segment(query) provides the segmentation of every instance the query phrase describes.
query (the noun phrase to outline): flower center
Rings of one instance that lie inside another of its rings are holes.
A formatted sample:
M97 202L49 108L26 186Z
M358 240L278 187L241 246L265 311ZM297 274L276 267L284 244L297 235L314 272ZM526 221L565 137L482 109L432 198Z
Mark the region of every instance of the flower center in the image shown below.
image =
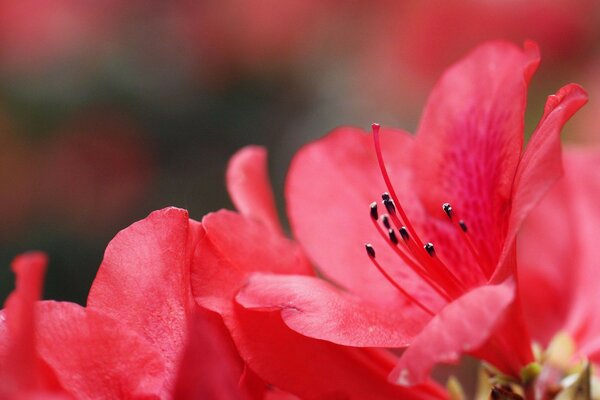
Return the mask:
M387 212L380 216L377 201L370 204L370 216L375 228L399 258L443 299L449 302L465 293L467 289L447 265L440 259L432 243L422 241L404 210L395 191L388 174L383 157L380 140L380 128L379 124L373 124L372 129L376 154L379 167L388 191L382 194L382 204ZM467 225L464 220L459 217L449 203L444 203L442 207L444 212L473 256L484 276L483 260L469 235ZM433 311L405 290L401 286L376 259L375 250L371 244L367 244L366 249L370 259L379 272L407 298L427 313L434 315Z

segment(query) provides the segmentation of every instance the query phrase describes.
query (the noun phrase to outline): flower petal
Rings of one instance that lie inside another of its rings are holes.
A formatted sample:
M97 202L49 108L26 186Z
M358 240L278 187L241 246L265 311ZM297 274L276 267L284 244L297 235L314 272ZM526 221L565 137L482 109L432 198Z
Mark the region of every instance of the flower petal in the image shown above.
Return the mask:
M572 167L582 155L578 153L573 154L568 152L564 154L565 174L542 200L526 217L517 239L519 288L526 320L533 339L546 346L556 333L564 329L573 300L577 281L576 274L569 272L580 267L579 256L584 249L580 240L586 238L580 234L580 223L576 220L578 203L574 198L575 194L572 183L586 185L589 177L580 177L574 174L581 172Z
M397 291L374 267L365 253L364 244L371 241L377 252L377 258L382 265L390 269L389 273L396 277L407 291L426 301L435 301L436 297L431 292L412 271L408 269L378 234L369 216L369 203L380 199L381 193L387 191L379 169L371 137L363 131L353 128L338 128L325 137L302 148L293 159L286 184L286 196L288 211L293 232L317 266L327 277L344 288L370 301L395 308L407 303ZM406 189L412 186L409 164L413 143L409 135L403 132L381 129L386 139L382 150L391 174L399 189ZM418 201L410 190L404 190L402 201L407 213L416 219L422 214Z
M261 146L247 146L239 151L230 159L226 176L227 188L231 198L237 210L242 214L260 221L278 233L282 232L268 175L267 160L267 151Z
M36 312L38 327L36 336L38 352L43 359L55 372L62 385L76 398L119 398L125 396L131 398L160 398L165 396L165 382L166 370L161 356L154 346L124 324L96 311L84 308L74 303L48 301L39 303Z
M268 382L272 382L280 388L303 398L310 399L333 398L363 399L367 398L421 400L438 398L445 398L443 391L433 384L429 384L409 390L389 383L385 379L389 364L384 364L370 356L368 350L343 347L324 341L308 338L293 331L284 324L278 312L249 311L237 306L233 313L226 317L225 321L242 356L256 373Z
M5 308L0 315L0 371L0 398L19 398L27 395L36 396L58 396L63 391L53 372L39 357L36 351L35 334L36 328L35 305L40 298L42 290L43 276L46 268L47 258L45 254L40 252L29 252L15 258L12 264L12 268L16 276L16 287L6 300Z
M520 164L515 178L513 192L513 201L505 247L505 253L513 241L524 219L531 210L542 198L561 175L563 171L561 153L560 133L563 126L570 118L578 110L587 102L587 95L581 87L573 83L560 89L555 95L549 96L545 107L544 114L527 147ZM501 282L512 272L500 269L495 275L494 282Z
M281 317L288 326L297 332L310 337L348 346L365 347L405 347L427 322L428 316L422 312L418 315L404 314L401 309L394 313L390 313L386 310L365 302L359 298L343 292L319 278L304 276L278 275L255 273L250 278L247 285L236 296L237 302L246 308L253 309L281 310Z
M462 354L475 351L488 340L495 327L514 298L514 285L505 284L494 286L484 286L474 289L451 303L429 322L412 344L402 355L399 362L390 376L391 380L403 385L414 385L425 381L436 364L441 363L454 363L458 361Z
M225 400L230 399L240 399L245 398L238 384L242 370L242 363L228 332L224 325L220 316L198 308L190 320L186 348L178 369L178 375L174 398L215 399Z
M145 219L135 223L121 232L111 241L106 250L104 259L91 288L88 300L88 308L99 311L112 317L139 333L160 350L168 366L168 370L174 373L187 331L187 315L190 307L193 303L190 287L190 265L191 253L197 239L197 223L189 220L187 211L174 208L167 208L152 213Z
M301 250L295 243L276 233L258 221L247 218L234 212L222 210L205 216L202 221L204 233L199 241L194 257L191 276L192 288L195 299L202 306L219 313L230 308L234 297L240 287L244 285L249 274L256 271L274 272L284 274L312 274L311 269Z
M600 316L598 312L600 305L597 286L599 251L597 240L600 234L600 211L597 204L600 199L600 180L597 172L600 165L600 154L597 150L588 152L581 151L575 162L572 157L570 162L567 166L571 182L574 216L568 223L577 229L576 243L570 253L572 257L566 266L569 272L575 276L573 291L573 297L566 328L575 338L582 351L590 351L598 344L597 339L600 334ZM564 274L565 265L560 266Z
M446 71L429 97L416 137L414 163L417 188L427 210L434 216L442 203L449 202L467 223L469 232L481 254L487 260L485 267L489 278L498 260L506 234L513 179L522 150L524 117L528 81L539 63L539 56L537 47L529 43L524 50L506 42L497 41L487 43L473 50L469 55Z

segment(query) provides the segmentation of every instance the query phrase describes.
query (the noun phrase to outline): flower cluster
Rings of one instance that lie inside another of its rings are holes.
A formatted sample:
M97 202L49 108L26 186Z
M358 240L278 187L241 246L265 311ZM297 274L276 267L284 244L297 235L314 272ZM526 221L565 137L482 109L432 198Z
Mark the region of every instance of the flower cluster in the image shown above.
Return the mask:
M232 158L227 173L227 187L237 211L220 210L193 221L185 210L174 208L160 210L120 232L108 246L84 307L68 302L40 301L46 258L42 253L23 253L12 262L17 284L0 315L0 398L195 398L218 399L275 398L330 399L432 399L461 398L457 385L442 386L430 377L432 368L441 363L456 363L465 353L484 361L485 393L496 398L593 398L594 362L600 362L600 297L595 289L597 254L593 241L600 233L600 215L595 201L600 194L600 178L593 172L600 163L600 153L578 150L561 151L560 130L588 98L583 88L569 83L549 97L542 116L525 149L524 120L528 85L540 61L536 44L526 43L523 49L507 42L490 42L480 46L446 71L432 92L415 135L373 124L371 134L355 128L339 128L299 151L291 164L285 190L293 240L287 237L279 220L267 172L266 150L248 146Z

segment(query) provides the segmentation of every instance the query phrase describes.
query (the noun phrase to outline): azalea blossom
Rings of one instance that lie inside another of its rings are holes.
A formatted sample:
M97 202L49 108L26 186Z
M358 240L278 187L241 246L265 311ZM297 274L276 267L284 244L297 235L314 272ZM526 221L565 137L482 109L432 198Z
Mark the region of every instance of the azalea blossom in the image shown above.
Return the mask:
M373 136L356 128L340 128L302 149L292 161L286 185L287 206L293 233L324 277L255 273L235 299L245 308L265 312L278 309L285 324L303 335L347 346L399 348L407 347L390 378L407 386L425 381L435 363L457 361L462 353L471 353L516 379L534 357L515 285L515 236L524 218L561 174L560 133L563 124L588 100L584 90L570 83L548 98L544 113L525 151L523 125L528 84L540 60L536 44L526 43L523 49L506 42L489 42L479 47L445 72L430 96L416 135L373 125ZM367 206L381 196L384 204Z

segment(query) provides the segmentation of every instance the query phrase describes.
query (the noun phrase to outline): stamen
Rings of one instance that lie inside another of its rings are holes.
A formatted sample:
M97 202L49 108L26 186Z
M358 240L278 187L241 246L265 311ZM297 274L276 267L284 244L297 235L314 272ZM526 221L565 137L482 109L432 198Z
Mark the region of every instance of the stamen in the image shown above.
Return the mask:
M404 241L408 241L410 238L409 234L406 228L404 226L399 229L399 232L401 236Z
M416 299L407 292L386 272L377 261L375 257L375 250L371 244L365 244L366 251L370 259L373 264L384 277L398 290L408 299L420 308L425 312L431 316L435 315L431 310Z
M372 124L374 143L378 164L388 192L384 192L381 196L383 204L388 214L383 216L381 221L386 230L379 224L372 211L371 218L377 230L382 237L412 270L434 289L440 296L448 301L461 295L466 289L453 273L440 259L436 254L433 244L429 243L424 244L416 232L402 206L392 184L384 162L380 139L380 128L379 124ZM448 217L461 231L462 236L466 236L466 226L463 221L455 221L452 207L449 203L445 203L442 208ZM397 228L404 246L398 246L399 242L398 237L389 221Z
M391 224L390 224L388 216L384 215L382 217L382 222L384 226L388 229L391 229Z
M414 260L410 255L406 253L394 243L392 238L389 237L389 230L387 235L377 221L373 221L374 226L380 235L389 245L392 249L403 261L408 266L443 298L448 301L451 300L450 296L445 292L441 285L430 276L427 270Z
M377 202L374 202L370 204L370 213L371 217L373 220L377 220L378 218L378 211Z
M456 298L460 296L465 291L465 287L462 284L456 277L450 269L437 257L434 246L431 242L425 244L424 248L431 258L431 259L435 265L435 269L443 276L443 279L451 284L448 288L448 290L452 296Z
M379 132L380 128L380 124L372 123L372 129L376 154L381 173L389 192L388 198L391 197L403 221L411 235L415 238L420 247L423 245L417 235L401 205L391 183L383 158L381 148ZM402 222L398 226L402 226ZM384 197L384 203L386 200Z
M448 218L452 219L453 214L452 213L452 208L450 204L448 203L444 203L442 207L444 211L448 217Z
M366 251L370 258L375 258L375 251L372 245L370 244L365 244Z
M391 199L386 199L388 200L384 200L383 203L385 207L389 214L393 214L397 211L396 210L394 203Z
M399 242L394 230L389 228L388 233L390 240L393 244L397 245Z
M435 256L435 252L434 245L431 243L429 242L424 245L424 248L431 257Z
M446 298L450 299L459 297L461 293L461 285L455 277L441 261L435 255L434 249L432 244L428 243L422 247L418 247L417 243L410 238L404 241L411 254L417 259L421 266L434 281L447 293Z
M389 194L385 193L383 194L382 195L383 200L382 202L384 205L389 214L389 216L393 222L396 228L400 228L403 224L402 222L397 215L395 206L393 202L393 200L389 199ZM388 223L389 225L389 220Z
M484 260L478 251L476 246L469 235L467 233L467 226L463 219L456 221L454 217L454 212L450 203L444 203L442 207L444 211L447 215L450 221L456 226L460 233L461 237L467 246L467 247L475 259L484 278L487 278L487 274L485 270L486 265Z

